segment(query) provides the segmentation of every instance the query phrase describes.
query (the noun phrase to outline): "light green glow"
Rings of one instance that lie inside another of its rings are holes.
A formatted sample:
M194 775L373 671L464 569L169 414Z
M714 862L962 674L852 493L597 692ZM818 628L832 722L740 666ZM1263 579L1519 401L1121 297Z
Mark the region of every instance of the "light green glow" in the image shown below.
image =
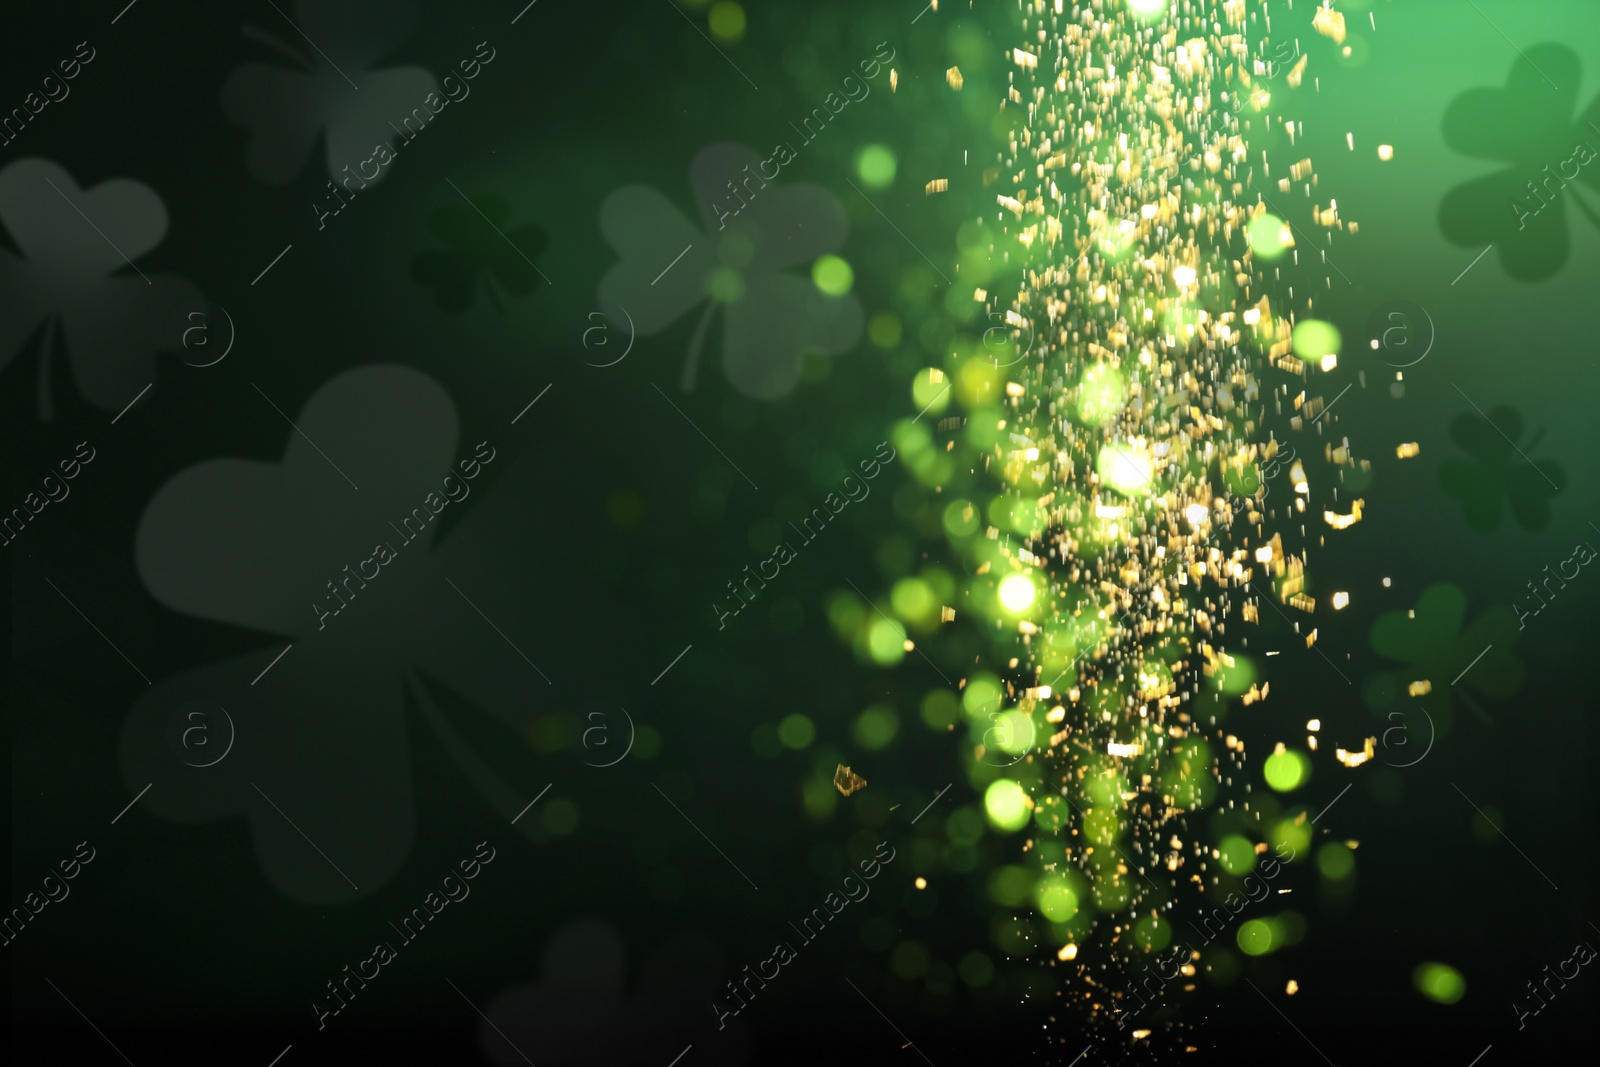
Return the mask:
M1010 574L999 585L999 598L1003 607L1010 613L1019 614L1027 611L1035 602L1036 592L1033 582L1025 574Z
M1269 213L1259 216L1251 221L1246 228L1246 239L1253 252L1264 259L1271 260L1280 258L1292 243L1292 233L1283 219Z
M1155 467L1152 458L1142 451L1121 444L1107 444L1101 450L1097 460L1096 469L1101 479L1112 488L1125 495L1141 495L1149 491L1154 475Z
M1079 419L1091 426L1100 426L1120 412L1126 404L1126 385L1120 373L1110 365L1097 365L1086 370L1079 384L1076 408Z
M886 146L878 144L870 144L861 148L857 154L855 162L857 172L864 184L875 189L883 189L893 183L897 170L897 160L893 151Z
M1304 319L1295 325L1292 335L1292 345L1294 353L1301 358L1309 361L1318 360L1327 355L1338 353L1342 340L1340 333L1332 324L1317 319Z
M1268 756L1263 765L1263 775L1268 785L1278 792L1290 792L1304 785L1309 779L1311 771L1310 760L1302 752L1287 750Z
M1463 975L1456 969L1443 963L1427 962L1418 966L1413 975L1413 982L1418 991L1427 998L1441 1004L1454 1004L1465 995L1466 985Z
M819 290L831 296L841 296L849 292L853 284L853 271L849 264L840 257L825 254L814 263L812 272L814 282Z
M993 824L1003 830L1014 831L1026 826L1030 817L1030 807L1026 793L1018 783L1009 779L999 779L991 784L985 792L984 803L986 813Z

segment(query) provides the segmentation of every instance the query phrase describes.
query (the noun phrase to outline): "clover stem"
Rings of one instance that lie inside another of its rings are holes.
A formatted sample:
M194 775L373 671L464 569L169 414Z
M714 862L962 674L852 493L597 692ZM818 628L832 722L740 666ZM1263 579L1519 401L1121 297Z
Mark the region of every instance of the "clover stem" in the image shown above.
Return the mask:
M1484 726L1493 726L1493 720L1477 701L1472 697L1471 693L1463 689L1462 694L1463 702Z
M273 34L252 25L247 25L242 28L241 32L244 37L277 49L294 60L296 64L308 71L314 71L314 67L309 58L297 52Z
M459 765L472 783L485 798L505 811L513 811L521 806L520 793L507 784L479 758L477 754L450 725L427 691L426 686L418 680L414 680L407 687L422 712L423 716L440 740L445 750Z
M681 386L685 392L693 390L699 355L704 342L710 320L717 306L717 300L713 297L708 303L706 310L700 319L692 336L681 382Z
M1593 225L1600 229L1600 217L1589 206L1575 187L1573 198L1581 210Z
M51 351L54 346L55 334L55 315L49 315L46 320L39 348L39 363L37 379L37 396L42 421L53 421L53 403L51 385Z

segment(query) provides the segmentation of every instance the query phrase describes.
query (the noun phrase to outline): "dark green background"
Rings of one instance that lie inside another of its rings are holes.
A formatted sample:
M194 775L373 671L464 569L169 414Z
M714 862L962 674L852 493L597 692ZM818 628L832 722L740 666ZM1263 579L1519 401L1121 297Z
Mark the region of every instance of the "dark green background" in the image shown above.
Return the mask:
M0 102L22 99L46 64L89 37L100 56L0 159L52 158L85 186L129 176L157 190L171 215L166 240L139 266L191 278L239 324L235 352L206 371L164 356L154 388L122 420L83 403L59 360L54 421L40 420L30 348L0 373L7 501L87 436L100 457L7 551L12 899L86 837L99 858L8 950L17 1051L108 1063L114 1055L44 981L51 978L137 1064L216 1056L264 1064L291 1042L284 1065L410 1052L439 1060L513 1062L444 978L478 1003L537 980L545 942L574 918L603 917L626 934L625 989L636 990L646 961L688 930L714 943L731 971L765 957L775 939L883 836L902 850L866 905L854 905L744 1014L742 1036L716 1035L713 1015L659 1024L660 1054L763 1063L915 1054L842 978L849 977L934 1062L1111 1047L1051 1004L1053 973L995 948L985 872L1018 859L1021 836L990 833L953 861L944 819L978 803L960 739L926 730L915 709L936 676L916 655L887 670L862 661L828 627L826 598L854 582L876 600L919 554L947 551L911 517L925 496L896 465L756 605L719 633L707 604L739 569L767 554L758 522L812 506L913 409L908 382L956 330L944 287L909 241L951 275L960 223L994 207L959 168L989 165L1012 4L944 4L915 23L916 3L750 3L745 39L724 49L761 87L756 91L697 34L706 11L657 0L601 5L542 0L511 28L518 3L428 5L417 32L380 63L444 69L487 37L499 56L378 185L318 234L307 205L323 186L320 144L298 180L266 188L246 173L244 133L222 115L218 87L239 63L265 58L240 25L288 31L270 5L137 5L112 28L117 2L14 13L5 36ZM495 732L459 693L436 699L518 794L576 806L577 827L560 833L530 816L513 829L408 709L418 828L409 860L391 882L349 906L312 908L277 893L261 874L244 821L176 823L139 808L106 825L141 787L121 770L122 729L145 686L44 580L55 580L152 680L284 642L174 612L150 596L133 565L134 533L152 495L180 470L219 456L278 462L289 432L251 383L292 414L339 372L376 361L415 367L445 386L462 422L461 456L487 436L503 456L477 487L516 493L507 506L541 534L493 563L528 600L503 626L524 637L554 685L523 679L496 694L525 719L521 735ZM1360 235L1338 237L1320 311L1343 330L1350 381L1331 431L1374 460L1364 521L1313 559L1318 584L1353 593L1318 641L1356 683L1346 688L1316 654L1293 649L1269 662L1273 697L1230 721L1259 748L1320 716L1326 745L1380 732L1392 723L1361 694L1368 677L1393 667L1371 647L1372 625L1442 581L1466 590L1470 618L1511 601L1600 521L1591 464L1598 232L1569 210L1571 254L1536 281L1509 277L1494 251L1452 284L1481 250L1445 240L1439 207L1450 190L1507 165L1465 156L1445 141L1444 114L1468 90L1501 88L1523 52L1554 43L1577 55L1579 110L1600 95L1600 10L1585 2L1343 3L1360 45L1350 63L1305 31L1314 76L1294 95L1305 155ZM1407 770L1317 768L1314 807L1356 782L1323 829L1361 842L1355 894L1330 897L1306 869L1291 888L1311 931L1298 947L1251 963L1244 975L1271 993L1296 977L1302 993L1275 1001L1334 1063L1431 1054L1453 1063L1561 1047L1594 1008L1594 976L1586 972L1520 1034L1509 1002L1593 930L1592 597L1586 572L1514 644L1526 678L1514 696L1459 714L1425 761ZM748 400L724 379L715 328L693 393L676 388L697 311L603 370L581 340L615 254L598 231L600 203L620 186L650 185L695 219L688 164L705 145L733 140L763 151L884 39L898 50L899 92L879 83L783 174L830 189L848 213L856 298L906 321L905 341L808 362L801 386L779 401ZM448 315L410 272L436 210L461 203L446 179L548 233L533 292ZM1443 463L1469 459L1450 429L1472 406L1512 408L1564 476L1547 524L1477 529L1439 480ZM384 926L486 836L503 857L352 1008L317 1035L306 1002ZM1180 1012L1191 1031L1165 1040L1228 1056L1313 1062L1305 1041L1246 986L1201 984ZM1391 397L1392 372L1363 348L1372 310L1399 298L1424 308L1438 330L1433 350ZM659 752L601 771L582 764L585 712L618 703L660 735ZM873 196L905 240L845 182L864 143L889 144L900 159L894 186ZM807 813L802 789L839 759L872 783L822 819ZM1422 960L1448 961L1467 977L1467 998L1447 1008L1418 997L1409 975ZM896 744L864 760L849 731L860 709L883 700L901 716ZM818 724L810 750L759 756L751 733L798 711ZM887 951L911 938L947 969L907 981L890 968ZM753 891L665 801L658 785L762 887ZM657 385L762 487L753 491L659 395ZM953 969L974 950L997 964L994 981L972 989ZM972 658L954 637L925 650L954 679ZM1481 135L1517 160L1531 152L1485 115ZM1496 818L1526 859L1474 814L1463 793ZM289 241L295 248L254 288L249 281ZM913 828L908 818L953 781L941 803ZM959 62L967 85L952 95L942 71ZM932 177L952 177L950 196L922 195ZM512 428L509 420L547 384L552 390ZM689 643L694 647L657 686L650 681Z

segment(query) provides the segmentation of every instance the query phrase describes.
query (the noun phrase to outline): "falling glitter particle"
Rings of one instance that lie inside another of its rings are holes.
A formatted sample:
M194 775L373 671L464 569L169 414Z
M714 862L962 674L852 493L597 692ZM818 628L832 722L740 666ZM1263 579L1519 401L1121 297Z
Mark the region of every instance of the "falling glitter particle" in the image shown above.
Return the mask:
M982 277L973 297L991 324L984 349L948 369L965 417L940 420L941 451L963 448L996 486L990 503L949 498L944 525L974 553L971 611L990 614L1015 643L963 681L963 699L997 724L974 750L987 766L1043 768L992 782L985 796L990 821L1006 831L1036 824L1050 831L1023 846L1040 860L1039 914L1072 939L1055 954L1083 979L1064 994L1098 1020L1122 1013L1129 999L1115 979L1172 934L1167 914L1197 905L1192 894L1216 879L1212 847L1188 822L1226 793L1251 815L1243 741L1216 728L1223 701L1260 702L1270 689L1239 638L1268 623L1281 634L1287 607L1316 617L1320 603L1306 590L1310 548L1361 521L1363 501L1333 495L1346 468L1369 469L1347 442L1323 442L1351 403L1338 385L1340 336L1313 301L1338 270L1320 246L1357 231L1332 196L1317 200L1317 177L1297 123L1275 109L1295 94L1267 91L1284 55L1297 56L1287 87L1298 88L1310 58L1241 0L1131 0L1130 4L1022 0L1021 37L1008 45L1010 83L1000 104L1009 142L984 178L991 260L1010 271ZM1297 24L1343 44L1344 16L1321 6ZM1311 773L1306 752L1284 750L1277 783L1293 789ZM1281 131L1287 135L1287 167L1258 148ZM1270 428L1284 424L1317 442L1293 447ZM1336 758L1350 768L1372 757L1371 741ZM1267 483L1284 466L1292 492ZM1343 609L1349 595L1340 591L1320 611ZM1322 229L1315 249L1301 231Z

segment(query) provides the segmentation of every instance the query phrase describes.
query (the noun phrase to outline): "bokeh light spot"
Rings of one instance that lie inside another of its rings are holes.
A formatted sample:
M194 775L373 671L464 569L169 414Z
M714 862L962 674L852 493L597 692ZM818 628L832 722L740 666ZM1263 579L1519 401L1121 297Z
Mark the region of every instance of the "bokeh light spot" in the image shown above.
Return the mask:
M1456 1003L1465 995L1466 985L1463 975L1456 969L1446 964L1435 962L1425 962L1417 967L1413 974L1413 985L1425 997L1438 1003L1447 1005Z
M1032 580L1023 574L1011 574L1001 581L998 594L1002 605L1008 612L1019 614L1025 612L1033 605L1036 595L1036 591Z
M743 38L746 28L746 16L742 7L731 0L721 0L710 9L708 20L712 34L723 42L734 43Z
M1332 324L1316 319L1304 319L1295 325L1291 339L1294 353L1301 358L1310 361L1318 361L1327 355L1339 353L1342 341L1340 333Z
M1279 792L1289 792L1299 788L1309 780L1311 769L1310 759L1302 753L1294 750L1286 749L1268 756L1263 765L1263 775L1268 785Z
M1018 783L1010 779L1000 779L990 784L984 795L984 806L989 819L995 826L1008 831L1019 830L1028 824L1031 813L1031 807L1026 793Z
M799 750L806 748L812 743L816 735L815 727L810 719L802 714L794 713L781 720L778 727L779 738L784 745L792 749Z
M1236 941L1241 951L1252 956L1260 956L1272 951L1276 946L1275 929L1268 919L1252 919L1243 923L1237 932Z
M868 650L874 662L884 666L890 666L899 662L905 655L906 633L900 625L891 620L879 617L872 621L868 634Z
M859 150L855 159L856 171L863 183L871 188L882 189L892 184L897 171L897 160L895 154L889 147L879 144L868 144Z
M885 748L892 742L898 731L899 721L892 709L885 705L872 705L863 711L854 724L853 734L857 742L864 748L871 750L879 750Z
M1241 876L1252 870L1255 865L1255 853L1253 844L1246 838L1238 835L1231 835L1225 838L1218 844L1219 861L1223 868L1230 874Z
M1114 368L1108 365L1097 365L1086 370L1080 380L1076 408L1079 419L1091 426L1100 426L1120 412L1127 404L1126 386L1121 374Z
M812 273L814 282L819 290L831 296L842 296L851 290L853 283L853 270L844 259L831 255L824 255L814 263Z
M1345 880L1355 871L1355 861L1353 851L1342 843L1333 842L1323 846L1318 852L1317 861L1319 869L1323 876L1334 881Z
M712 272L708 280L708 288L713 298L724 303L734 303L744 295L745 287L742 276L735 270L722 266Z
M889 349L900 343L903 336L903 325L899 317L891 312L879 312L872 316L868 324L868 336L878 348Z
M1246 228L1246 239L1254 254L1269 261L1280 258L1293 243L1292 232L1284 220L1267 212L1253 219Z

